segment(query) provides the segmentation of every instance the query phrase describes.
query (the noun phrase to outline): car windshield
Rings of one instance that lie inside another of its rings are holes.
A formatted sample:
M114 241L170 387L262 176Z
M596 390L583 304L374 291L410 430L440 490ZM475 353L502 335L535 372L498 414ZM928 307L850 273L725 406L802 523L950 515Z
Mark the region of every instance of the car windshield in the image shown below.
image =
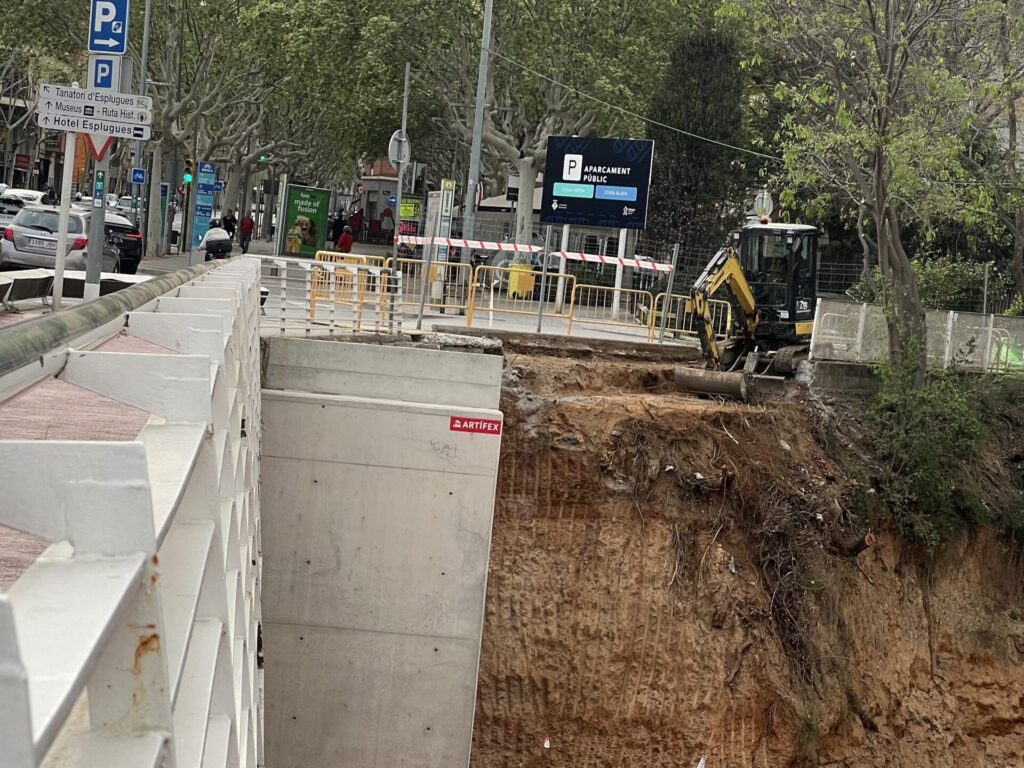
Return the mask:
M12 223L13 225L55 234L59 227L59 216L57 212L38 209L24 208L17 214ZM68 229L69 234L80 234L82 230L82 222L78 216L69 216Z

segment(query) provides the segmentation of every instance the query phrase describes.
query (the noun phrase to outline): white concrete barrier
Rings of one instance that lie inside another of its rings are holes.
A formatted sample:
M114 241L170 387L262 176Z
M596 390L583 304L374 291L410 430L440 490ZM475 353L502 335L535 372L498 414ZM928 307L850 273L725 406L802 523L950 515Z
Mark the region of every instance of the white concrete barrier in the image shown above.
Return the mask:
M209 300L205 307L177 305L181 313L163 314L160 298L51 351L41 361L0 378L0 424L17 424L20 440L0 431L0 466L4 466L4 502L0 507L0 524L53 543L0 598L0 764L5 768L48 766L188 767L229 766L255 768L262 760L262 713L256 659L259 600L259 459L261 432L259 393L259 269L256 263L232 262L215 271L218 287L176 288L177 301ZM73 439L50 440L55 422ZM95 434L119 431L117 437L95 440Z

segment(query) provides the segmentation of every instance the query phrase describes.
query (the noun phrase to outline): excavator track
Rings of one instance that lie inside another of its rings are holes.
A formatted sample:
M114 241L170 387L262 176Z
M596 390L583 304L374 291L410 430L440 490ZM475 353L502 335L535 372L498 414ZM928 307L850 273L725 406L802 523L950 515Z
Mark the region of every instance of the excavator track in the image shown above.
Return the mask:
M774 354L774 366L775 372L781 375L794 375L797 371L799 363L807 359L809 352L809 344L803 344L801 345L794 345L781 348Z

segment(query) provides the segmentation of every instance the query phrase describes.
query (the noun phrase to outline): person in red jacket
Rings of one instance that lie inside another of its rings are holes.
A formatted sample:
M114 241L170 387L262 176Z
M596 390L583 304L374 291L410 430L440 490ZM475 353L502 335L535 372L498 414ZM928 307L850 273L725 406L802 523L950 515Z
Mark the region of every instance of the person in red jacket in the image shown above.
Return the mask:
M239 224L239 239L243 255L247 253L254 231L255 223L251 213L246 213Z
M352 248L353 242L352 230L351 227L346 225L343 229L341 234L336 244L338 249L341 253L350 253Z

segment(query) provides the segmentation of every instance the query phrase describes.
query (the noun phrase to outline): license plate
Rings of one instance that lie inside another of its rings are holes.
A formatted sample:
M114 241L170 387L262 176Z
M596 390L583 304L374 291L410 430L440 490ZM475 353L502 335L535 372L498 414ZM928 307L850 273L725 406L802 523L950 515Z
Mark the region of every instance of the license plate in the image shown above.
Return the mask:
M29 238L29 245L33 247L43 248L50 250L56 250L56 242L52 241L46 241L35 239Z

